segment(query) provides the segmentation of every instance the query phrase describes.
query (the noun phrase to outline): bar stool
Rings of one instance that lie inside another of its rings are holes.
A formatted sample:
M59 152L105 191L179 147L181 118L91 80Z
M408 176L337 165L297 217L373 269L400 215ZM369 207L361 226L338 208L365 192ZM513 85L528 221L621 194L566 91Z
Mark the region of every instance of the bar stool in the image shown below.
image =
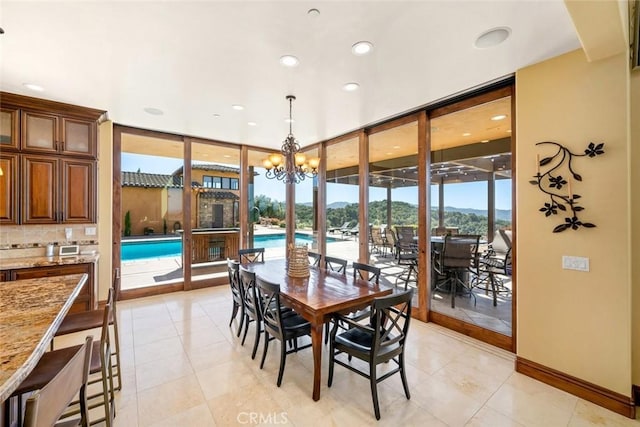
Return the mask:
M86 330L94 329L102 327L104 310L100 309L68 314L65 318L56 332L55 336L61 336ZM112 288L108 291L113 294L112 303L112 314L109 320L109 325L113 325L115 351L112 354L112 367L117 378L117 385L116 390L121 390L122 386L121 379L120 345L116 307L115 289L117 289L120 280L120 276L116 270L114 273ZM53 339L50 347L53 349Z

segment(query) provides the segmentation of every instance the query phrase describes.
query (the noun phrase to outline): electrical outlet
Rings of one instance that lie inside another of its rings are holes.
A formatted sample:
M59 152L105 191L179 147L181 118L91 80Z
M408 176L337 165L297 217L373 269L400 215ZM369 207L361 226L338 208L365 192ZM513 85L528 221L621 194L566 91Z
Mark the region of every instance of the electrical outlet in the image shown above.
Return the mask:
M95 236L96 234L96 227L85 227L85 235L90 236Z
M569 256L562 256L562 268L567 269L588 272L589 270L589 258L585 257Z

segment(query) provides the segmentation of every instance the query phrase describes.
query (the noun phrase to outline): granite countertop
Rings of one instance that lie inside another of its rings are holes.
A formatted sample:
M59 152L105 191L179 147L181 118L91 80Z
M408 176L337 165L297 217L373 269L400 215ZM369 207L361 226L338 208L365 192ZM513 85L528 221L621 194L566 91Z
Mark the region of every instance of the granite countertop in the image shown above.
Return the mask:
M45 257L46 256L37 257L32 257L14 258L0 259L0 270L20 269L25 268L49 266L68 265L88 263L94 263L100 258L98 253L84 255L68 256L59 257L61 256Z
M0 282L0 402L6 400L32 370L48 347L51 340L88 278L87 274L68 275L4 282Z

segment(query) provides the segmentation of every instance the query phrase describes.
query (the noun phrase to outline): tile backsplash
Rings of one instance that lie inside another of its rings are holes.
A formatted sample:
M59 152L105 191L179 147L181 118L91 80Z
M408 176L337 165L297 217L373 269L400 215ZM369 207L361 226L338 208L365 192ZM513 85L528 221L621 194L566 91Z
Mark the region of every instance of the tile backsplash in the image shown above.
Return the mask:
M35 256L44 256L46 244L53 243L56 247L55 252L57 255L57 247L61 245L80 245L81 250L92 250L97 249L98 241L97 228L97 224L49 224L45 225L15 225L4 226L0 227L0 259ZM97 231L95 235L85 235L86 228L92 228ZM67 240L65 230L71 228L71 238Z

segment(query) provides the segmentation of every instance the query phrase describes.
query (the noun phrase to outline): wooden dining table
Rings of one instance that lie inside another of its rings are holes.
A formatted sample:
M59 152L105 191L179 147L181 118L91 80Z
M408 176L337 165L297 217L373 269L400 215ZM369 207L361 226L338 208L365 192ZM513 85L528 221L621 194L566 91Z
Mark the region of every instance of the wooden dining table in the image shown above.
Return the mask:
M306 278L290 277L287 273L286 261L282 259L265 261L261 263L243 264L244 268L255 273L259 277L267 281L280 284L280 291L282 302L292 308L311 324L311 336L314 367L312 396L314 401L320 400L320 392L322 357L322 341L323 325L330 320L333 314L343 312L349 312L368 305L375 298L387 295L392 293L392 286L386 279L380 278L380 285L358 278L354 279L353 275L338 273L316 267L310 267L310 276Z
M68 275L0 282L0 402L5 401L33 369L49 345L60 324L88 279L88 274Z

